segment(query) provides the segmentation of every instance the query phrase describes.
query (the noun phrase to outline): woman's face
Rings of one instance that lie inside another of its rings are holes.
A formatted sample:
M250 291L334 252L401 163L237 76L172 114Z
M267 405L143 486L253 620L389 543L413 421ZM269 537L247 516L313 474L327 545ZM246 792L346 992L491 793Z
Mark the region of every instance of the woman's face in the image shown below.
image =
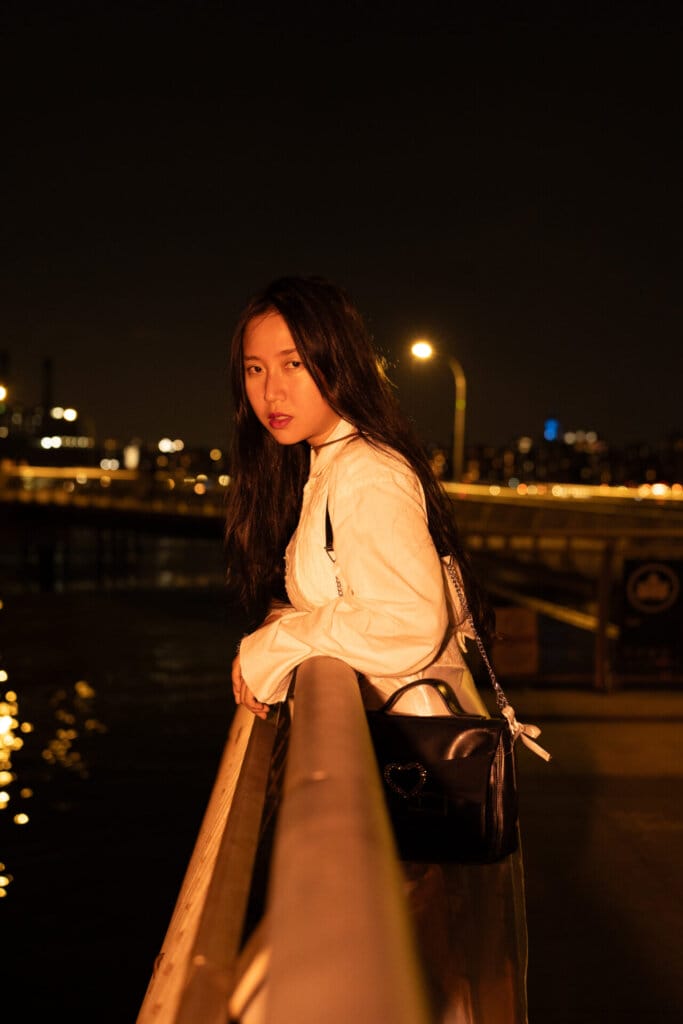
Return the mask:
M243 341L244 378L247 397L256 416L269 433L281 444L289 445L305 440L312 445L321 444L329 435L340 419L323 397L313 379L300 358L294 341L285 320L279 313L269 312L250 321L245 330Z

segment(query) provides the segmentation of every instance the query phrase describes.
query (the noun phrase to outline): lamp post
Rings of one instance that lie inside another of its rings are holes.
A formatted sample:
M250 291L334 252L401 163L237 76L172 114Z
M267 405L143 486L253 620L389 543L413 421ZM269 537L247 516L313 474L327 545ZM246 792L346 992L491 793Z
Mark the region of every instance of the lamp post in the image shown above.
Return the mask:
M453 428L452 473L454 481L460 481L463 475L464 463L464 443L466 400L466 380L463 369L459 361L449 355L446 360L452 373L454 381L454 407ZM411 345L411 353L418 359L427 360L436 354L433 346L428 340L420 339Z

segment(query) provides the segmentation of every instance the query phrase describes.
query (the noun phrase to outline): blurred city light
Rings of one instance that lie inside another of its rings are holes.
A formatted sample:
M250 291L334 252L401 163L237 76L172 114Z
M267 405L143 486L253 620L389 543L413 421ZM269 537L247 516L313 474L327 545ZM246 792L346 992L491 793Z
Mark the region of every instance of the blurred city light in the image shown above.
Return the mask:
M560 433L560 422L555 418L547 418L544 424L543 436L546 441L555 441L559 439Z
M140 461L140 445L134 444L129 444L124 447L123 452L124 465L127 470L134 470L138 469Z

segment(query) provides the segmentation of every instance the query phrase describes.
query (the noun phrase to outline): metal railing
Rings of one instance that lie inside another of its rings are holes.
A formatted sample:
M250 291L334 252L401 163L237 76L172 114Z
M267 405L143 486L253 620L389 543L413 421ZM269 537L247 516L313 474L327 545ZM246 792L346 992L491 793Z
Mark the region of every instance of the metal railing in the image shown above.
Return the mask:
M337 659L317 657L304 662L297 670L294 709L263 918L244 940L246 912L276 726L271 719L261 722L239 707L202 828L137 1024L226 1024L233 1021L242 1024L321 1024L378 1024L429 1024L428 1002L398 860L355 672Z
M275 845L269 907L270 967L265 1019L271 1022L306 1024L377 1024L380 1020L400 1024L419 1024L428 1018L401 875L355 673L343 662L317 656L304 663L297 672L295 709L283 799Z

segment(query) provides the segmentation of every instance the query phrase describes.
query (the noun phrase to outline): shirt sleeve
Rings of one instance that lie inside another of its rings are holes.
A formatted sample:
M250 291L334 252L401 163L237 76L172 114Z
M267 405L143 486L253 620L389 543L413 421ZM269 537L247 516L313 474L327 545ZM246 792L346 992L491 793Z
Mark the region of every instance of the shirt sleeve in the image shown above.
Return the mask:
M420 671L437 657L449 626L441 563L428 530L421 485L411 469L395 460L395 467L380 463L370 476L341 470L330 478L329 509L334 531L334 549L344 594L310 611L290 611L243 639L240 649L242 674L256 698L270 704L285 698L293 668L308 657L319 654L341 659L363 674L400 677Z

